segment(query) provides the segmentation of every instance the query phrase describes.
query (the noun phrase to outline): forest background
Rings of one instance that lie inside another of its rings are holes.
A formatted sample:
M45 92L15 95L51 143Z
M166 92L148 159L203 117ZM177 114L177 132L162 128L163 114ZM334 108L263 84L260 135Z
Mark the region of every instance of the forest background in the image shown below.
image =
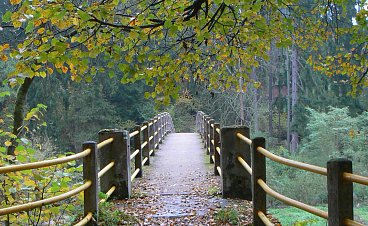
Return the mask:
M80 151L81 145L85 140L97 140L98 131L105 128L119 128L130 129L161 111L167 111L172 115L177 132L195 132L194 124L196 112L202 110L220 122L222 126L240 124L249 126L252 137L265 136L269 150L282 156L322 166L331 158L344 157L353 160L354 172L368 176L368 153L365 149L368 143L368 94L366 86L368 41L366 1L291 2L264 3L255 1L247 5L230 1L195 1L200 7L187 3L172 3L171 10L178 4L183 13L183 20L175 20L174 16L178 14L168 10L163 13L159 7L150 10L170 16L167 20L152 18L127 17L118 24L113 24L108 20L100 20L115 1L108 1L98 7L90 5L61 4L63 15L42 14L49 8L42 6L30 8L30 1L2 1L0 7L0 15L2 19L0 26L0 76L2 83L0 89L0 116L2 164L8 164L8 159L24 162ZM283 167L269 162L268 179L282 194L313 205L324 205L327 201L325 180L308 173ZM23 197L29 189L37 187L54 192L63 192L43 177L44 183L29 182L26 188L17 186L15 190L3 183L4 195ZM356 186L354 192L355 206L368 206L368 187ZM15 125L19 94L27 79L33 82L25 94L19 127ZM114 38L135 45L125 49L118 43L107 45ZM4 205L10 205L18 202L3 198ZM282 204L270 198L269 204L275 207ZM42 180L34 175L27 175L30 181ZM61 24L63 18L70 18L70 24ZM160 30L147 34L146 28ZM135 25L142 30L130 32ZM74 43L80 44L73 49L68 47ZM82 41L88 33L92 38ZM145 19L151 22L150 26L144 24ZM25 220L29 222L32 217L26 215ZM66 58L59 57L59 53L65 54ZM80 170L76 164L73 172ZM193 20L199 23L185 24ZM129 6L138 11L142 8ZM46 176L50 171L40 172ZM162 3L153 1L158 7ZM68 29L76 31L67 34ZM65 184L77 179L71 178ZM96 24L105 28L95 28ZM280 26L276 31L272 26ZM249 28L258 28L248 32Z

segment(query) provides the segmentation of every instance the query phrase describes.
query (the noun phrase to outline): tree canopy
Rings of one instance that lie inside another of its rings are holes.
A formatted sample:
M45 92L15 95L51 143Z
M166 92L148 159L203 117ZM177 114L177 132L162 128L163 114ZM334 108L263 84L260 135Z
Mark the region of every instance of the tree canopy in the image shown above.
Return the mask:
M367 63L367 4L364 0L357 3L345 0L331 1L262 1L208 0L182 1L160 0L138 1L107 0L95 1L55 0L50 1L38 0L10 0L11 6L3 12L0 30L4 38L0 46L0 58L5 61L10 57L17 60L15 70L8 75L8 82L13 85L22 84L25 77L45 77L55 73L66 74L74 81L91 81L96 74L107 71L109 76L113 78L115 69L119 70L122 84L144 79L147 84L155 87L153 93L146 93L146 97L155 97L159 94L163 94L163 102L168 103L171 96L177 97L180 83L185 80L205 81L213 89L226 89L238 86L238 77L245 77L245 83L254 82L248 76L252 68L259 65L260 61L268 60L268 52L272 43L279 47L295 44L311 52L309 62L314 65L314 69L322 71L329 75L347 75L355 88L360 84L366 85ZM226 68L240 64L246 69L230 76ZM330 43L340 43L333 52L321 52L320 48ZM320 53L312 55L316 50Z

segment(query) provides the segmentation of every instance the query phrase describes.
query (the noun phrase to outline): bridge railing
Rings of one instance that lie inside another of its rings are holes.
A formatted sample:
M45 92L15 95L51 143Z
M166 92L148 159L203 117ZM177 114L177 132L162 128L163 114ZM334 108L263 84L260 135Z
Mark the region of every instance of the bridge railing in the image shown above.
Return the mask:
M197 131L202 137L206 151L210 156L210 162L214 163L214 168L215 174L222 176L222 193L224 198L239 198L253 201L253 225L273 225L267 217L266 200L266 195L269 195L287 204L308 212L328 220L328 225L334 226L337 225L363 225L358 222L354 221L353 210L353 183L357 183L363 185L368 185L368 177L352 174L352 161L345 159L333 159L327 162L327 168L296 161L278 156L265 149L265 139L261 137L252 139L249 138L249 130L246 126L225 127L220 129L220 125L213 119L204 113L199 111L196 118ZM266 182L266 158L278 163L303 170L322 175L327 177L328 204L328 211L324 211L312 206L287 197L277 192L268 186Z
M26 211L58 202L84 192L84 218L75 226L86 225L97 225L98 217L98 204L106 201L111 196L118 198L129 198L131 193L131 182L136 178L142 176L143 170L143 165L149 165L149 159L167 134L175 131L171 116L165 112L154 117L153 119L135 127L134 131L130 132L123 130L103 130L99 132L99 143L92 141L85 142L82 146L82 152L65 157L17 165L12 165L0 167L0 174L15 172L25 170L37 169L56 165L82 159L83 161L83 176L84 182L81 186L62 194L40 200L14 206L5 207L0 209L0 216ZM105 193L105 197L100 200L98 195L99 191ZM134 171L131 175L131 160L134 160ZM131 154L130 143L131 138L133 141L133 151Z

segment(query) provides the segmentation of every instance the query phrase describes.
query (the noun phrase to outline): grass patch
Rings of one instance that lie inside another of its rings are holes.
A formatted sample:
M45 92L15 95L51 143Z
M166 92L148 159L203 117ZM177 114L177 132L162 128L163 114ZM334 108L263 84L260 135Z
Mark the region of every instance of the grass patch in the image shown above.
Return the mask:
M298 209L293 207L286 207L284 208L276 208L268 209L269 213L279 220L282 225L303 226L327 226L327 221L321 218L307 212ZM368 207L361 207L357 208L354 208L354 218L361 223L368 224ZM326 211L328 209L324 206L317 207Z
M139 223L137 219L133 216L127 214L119 210L114 204L115 203L106 202L104 203L100 203L99 206L99 225L135 225Z
M239 214L236 210L228 208L226 208L221 210L215 215L215 219L217 223L218 224L224 224L237 225L239 221Z
M310 225L317 226L325 226L327 225L327 221L321 218L307 212L291 207L287 207L283 208L273 208L268 210L270 214L274 217L278 219L282 225L304 226Z

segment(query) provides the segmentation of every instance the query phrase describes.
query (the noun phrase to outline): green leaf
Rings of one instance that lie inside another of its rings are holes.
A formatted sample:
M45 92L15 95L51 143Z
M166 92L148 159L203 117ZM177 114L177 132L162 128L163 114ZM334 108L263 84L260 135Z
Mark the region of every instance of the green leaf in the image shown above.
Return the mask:
M81 10L80 10L77 12L80 17L83 22L84 20L84 22L89 20L90 19L90 15L85 12Z
M164 28L170 28L172 26L172 22L170 20L166 20L164 24Z
M8 11L4 14L2 18L3 22L7 23L11 21L12 12L10 10Z
M0 97L10 96L10 92L8 91L3 91L5 92L0 92Z

